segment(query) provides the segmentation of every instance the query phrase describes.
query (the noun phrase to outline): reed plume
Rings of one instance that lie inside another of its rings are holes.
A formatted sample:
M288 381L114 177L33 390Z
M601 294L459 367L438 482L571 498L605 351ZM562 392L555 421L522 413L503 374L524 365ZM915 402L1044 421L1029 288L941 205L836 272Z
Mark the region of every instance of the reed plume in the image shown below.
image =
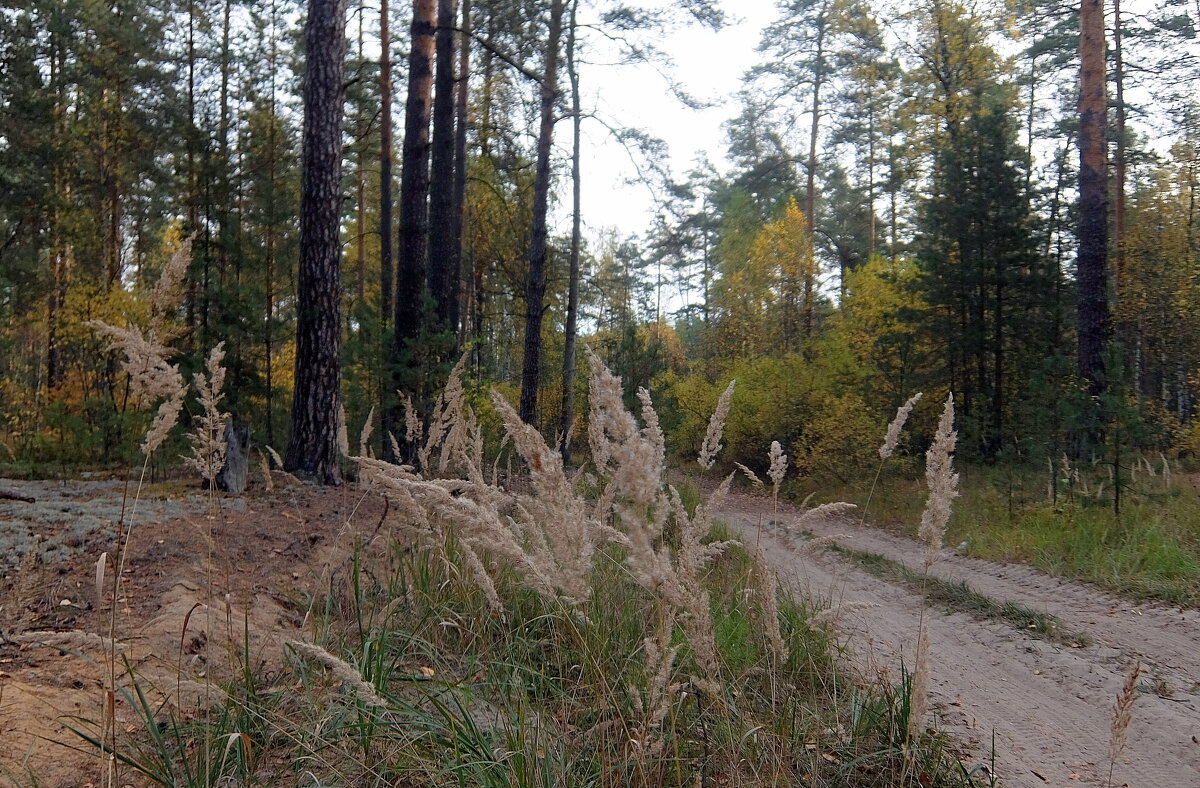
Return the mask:
M939 554L951 512L952 501L958 495L957 486L958 474L952 470L952 453L955 447L956 432L953 428L954 418L954 401L952 391L947 397L933 442L926 454L926 478L929 494L918 533L920 540L925 543L924 560L924 571L927 576ZM923 587L923 599L912 682L909 718L909 736L913 741L918 736L926 709L929 677L928 632L925 619L927 603Z
M907 400L903 405L898 408L895 416L888 427L884 442L879 449L880 460L885 460L892 455L898 443L900 435L909 415L916 404L922 397L924 393L918 392Z
M1110 727L1109 768L1106 784L1111 787L1115 764L1122 754L1127 743L1127 732L1132 719L1132 711L1137 695L1138 681L1142 672L1142 667L1139 661L1135 661L1127 673L1125 681L1114 705L1112 722Z
M698 460L699 464L706 469L711 469L717 455L722 447L720 442L722 437L724 426L730 410L732 396L736 385L736 380L731 380L719 399L716 407L710 419L707 431L699 453Z
M954 405L953 394L949 394L946 400L933 443L926 454L926 478L929 494L918 533L920 539L926 546L924 559L926 573L932 567L941 548L951 512L951 504L958 495L957 488L958 474L952 470L952 453L955 447L957 432L953 429L954 419Z
M194 430L189 436L192 452L190 456L185 458L185 463L199 472L210 484L214 484L218 473L224 467L227 451L225 430L228 414L221 412L219 405L224 396L222 391L226 374L222 362L224 358L224 343L220 342L210 353L206 363L207 373L196 373L193 384L198 394L202 413L196 417Z

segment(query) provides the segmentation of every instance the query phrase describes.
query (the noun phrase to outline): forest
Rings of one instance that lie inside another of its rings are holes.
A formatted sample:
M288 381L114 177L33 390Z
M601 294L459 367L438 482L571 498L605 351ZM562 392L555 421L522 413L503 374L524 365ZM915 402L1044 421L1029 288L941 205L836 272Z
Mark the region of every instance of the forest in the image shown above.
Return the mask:
M726 125L727 162L676 174L659 165L666 142L608 120L608 131L649 164L642 172L660 199L650 231L629 237L614 227L584 237L573 197L582 178L579 126L597 121L580 100L598 58L670 68L654 38L681 25L723 26L729 11L707 0L657 7L573 2L329 6L325 29L310 28L319 9L288 2L28 2L4 11L0 199L0 406L5 462L20 465L120 465L141 415L108 340L88 323L145 324L151 287L173 250L190 238L191 256L165 341L185 378L199 370L210 347L226 343L227 409L262 444L287 450L289 468L316 471L313 439L332 448L332 433L296 435L304 409L357 424L377 412L376 453L391 458L405 397L424 417L460 352L469 352L471 386L499 386L519 398L522 418L559 437L565 456L581 426L582 344L598 351L633 393L643 385L655 395L676 445L692 449L725 378L745 380L730 440L734 458L749 464L765 440L778 439L809 472L845 478L872 452L862 432L917 391L955 393L965 460L1036 465L1132 450L1188 457L1197 449L1197 167L1195 10L1177 2L1102 16L1088 44L1078 7L1039 0L1007 5L920 1L885 9L847 0L780 2ZM321 405L294 397L298 366L317 357L330 386ZM303 94L305 67L321 56L342 74L310 100ZM306 177L302 136L324 130L325 169ZM315 352L302 320L308 303L328 321ZM1094 49L1090 95L1080 91L1083 43ZM305 210L337 223L307 241Z
M775 0L723 123L724 149L683 168L673 131L603 109L630 74L658 74L665 104L712 110L671 57L680 30L723 35L751 3L585 0L9 0L0 12L0 741L0 785L911 786L1194 784L1200 713L1200 473L1200 5L1189 1ZM644 229L615 227L582 194L599 173L596 139L625 156L654 207Z

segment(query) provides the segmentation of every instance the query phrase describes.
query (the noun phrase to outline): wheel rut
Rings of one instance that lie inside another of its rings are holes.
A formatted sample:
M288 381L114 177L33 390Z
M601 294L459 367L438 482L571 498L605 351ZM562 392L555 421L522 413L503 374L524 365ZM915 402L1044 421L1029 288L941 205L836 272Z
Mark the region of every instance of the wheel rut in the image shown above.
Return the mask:
M1200 788L1200 612L1130 601L1085 584L1053 577L1023 565L998 564L943 551L931 574L961 582L998 602L1012 601L1059 617L1067 633L1083 632L1087 639L1075 644L1051 642L1007 624L934 607L925 610L919 595L901 585L869 574L832 550L807 551L797 534L800 512L753 496L731 495L716 516L739 531L747 548L760 550L784 583L816 600L846 611L838 627L858 668L898 684L901 664L912 665L920 619L924 613L930 633L930 724L955 736L974 753L971 766L993 762L1001 786L1016 787L1108 785L1110 727L1113 705L1134 659L1144 666L1125 751L1112 770L1112 785L1134 788ZM843 546L883 556L919 571L925 546L916 541L839 520L804 521L802 528L816 537L833 537Z

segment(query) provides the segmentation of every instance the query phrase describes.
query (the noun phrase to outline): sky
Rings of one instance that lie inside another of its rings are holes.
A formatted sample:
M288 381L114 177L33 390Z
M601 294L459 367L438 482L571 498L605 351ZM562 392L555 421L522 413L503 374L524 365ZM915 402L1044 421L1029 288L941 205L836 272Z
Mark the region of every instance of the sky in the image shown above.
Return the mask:
M722 125L737 113L736 96L744 72L759 59L756 49L762 29L775 18L775 0L742 0L736 3L725 2L728 25L717 33L697 26L673 29L654 42L675 61L670 74L689 94L712 105L701 111L684 107L670 91L668 81L648 65L624 66L590 65L582 71L583 112L593 111L611 125L634 126L669 144L669 170L681 180L702 154L724 170L725 133ZM653 195L646 186L628 182L637 177L637 170L624 148L614 141L601 123L585 121L582 133L582 212L585 222L585 234L594 239L608 228L616 228L622 236L636 235L650 227L655 209ZM564 200L556 214L560 231L569 227L570 201L568 184L561 184L558 190ZM570 126L563 123L557 133L561 147L570 145ZM595 53L592 59L599 60L603 53Z

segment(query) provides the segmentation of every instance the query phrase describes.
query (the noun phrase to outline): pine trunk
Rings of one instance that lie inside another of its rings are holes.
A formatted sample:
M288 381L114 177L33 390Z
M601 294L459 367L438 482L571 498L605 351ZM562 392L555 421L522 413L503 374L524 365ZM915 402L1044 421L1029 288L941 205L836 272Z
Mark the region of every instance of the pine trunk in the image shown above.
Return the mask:
M545 267L547 256L547 217L550 180L550 158L553 134L555 101L557 96L557 73L564 1L553 0L550 11L549 29L544 58L544 66L540 94L540 120L535 177L531 241L526 296L526 319L522 379L520 401L520 418L531 425L535 421L540 371L541 331L544 307L545 283Z
M306 60L303 93L304 122L303 133L296 362L291 434L284 466L288 471L312 477L322 484L339 484L337 438L340 403L340 210L341 206L340 177L342 139L345 0L310 0L306 32Z
M1104 10L1102 0L1083 0L1080 12L1080 49L1081 71L1079 102L1079 138L1080 160L1079 185L1079 246L1077 256L1078 318L1078 370L1092 395L1099 395L1105 388L1105 359L1109 328L1106 264L1107 246L1106 133Z
M576 344L581 234L581 105L579 89L579 76L575 55L578 0L572 0L566 55L568 76L571 84L573 142L572 147L572 184L573 192L572 229L569 261L568 298L565 331L560 450L564 463L570 458L570 441L573 425L574 393L574 380L576 361Z
M390 353L390 339L387 329L391 322L394 297L392 215L393 207L392 188L393 182L392 77L389 0L380 0L380 19L379 24L380 46L379 78L381 127L380 132L380 213L379 228L380 262L379 336L381 354ZM390 375L383 374L380 381L381 456L388 456L390 449L389 434L395 433L393 421L394 412L390 405L390 398L386 392L390 385Z
M455 326L460 326L461 275L463 252L463 231L465 220L466 191L468 170L466 149L467 145L470 56L471 0L462 0L461 21L457 83L455 145L455 176L454 203L452 215L452 235L457 240L455 249L458 255L458 272L451 282L450 323Z
M457 326L452 324L454 289L453 284L458 276L460 240L454 236L455 150L454 30L457 13L457 0L438 0L435 88L434 94L429 215L429 284L434 303L436 323L431 334L450 333L452 345L457 342Z
M429 227L429 130L436 15L436 0L414 0L405 119L405 136L402 148L402 168L400 194L400 225L393 341L392 346L392 390L419 395L420 336L423 327L424 299ZM390 423L397 426L402 421L397 405L393 405Z
M380 227L379 231L380 251L380 321L384 327L390 322L394 287L393 278L392 239L392 175L393 153L392 112L392 78L391 74L389 0L380 0L380 72L379 76L381 109L380 176Z

